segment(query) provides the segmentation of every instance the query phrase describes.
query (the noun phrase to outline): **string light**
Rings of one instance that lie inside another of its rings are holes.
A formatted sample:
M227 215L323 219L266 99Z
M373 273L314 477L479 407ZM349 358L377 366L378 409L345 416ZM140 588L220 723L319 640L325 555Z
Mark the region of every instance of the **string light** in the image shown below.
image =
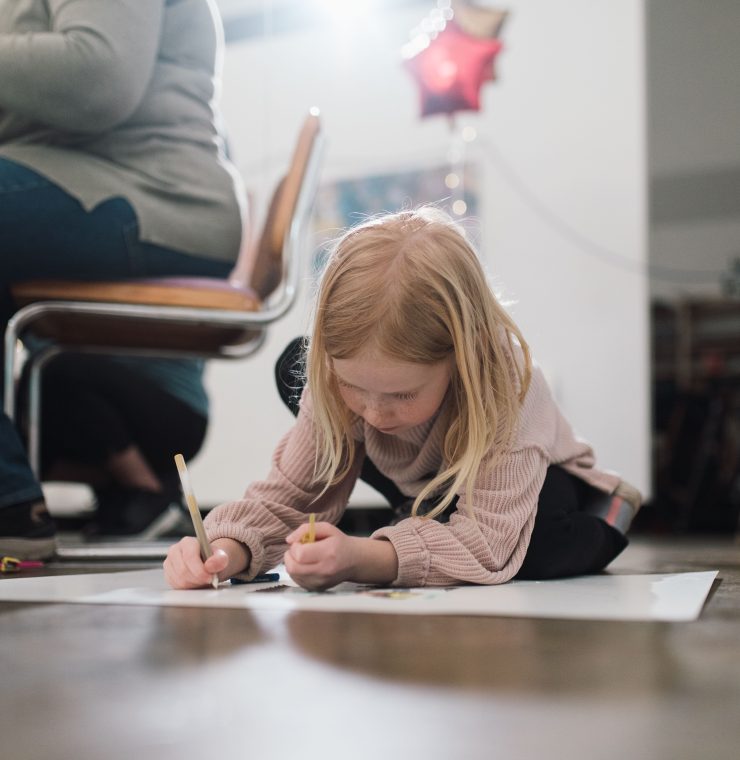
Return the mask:
M431 42L445 29L447 22L453 18L453 11L451 7L451 0L438 0L436 8L432 9L424 19L410 31L409 42L402 46L401 53L404 59L411 59L428 47Z
M460 184L461 180L459 175L455 172L451 172L446 175L444 182L448 189L453 189L457 188Z

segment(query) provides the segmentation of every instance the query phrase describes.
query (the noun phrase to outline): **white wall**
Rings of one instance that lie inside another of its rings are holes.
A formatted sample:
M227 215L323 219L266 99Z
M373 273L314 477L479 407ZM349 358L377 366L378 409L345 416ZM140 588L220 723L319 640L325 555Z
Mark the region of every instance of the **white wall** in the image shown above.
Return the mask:
M740 256L740 74L740 3L736 0L650 0L648 15L649 166L654 209L650 223L650 260L655 272L651 290L654 296L669 299L687 294L717 296L720 292L720 278L710 273L726 271L732 259Z
M484 176L481 203L482 254L505 296L516 299L514 314L553 383L563 409L578 430L595 445L602 465L619 471L643 490L649 487L649 433L647 345L647 285L642 273L646 258L646 179L642 0L572 0L565 4L544 0L510 0L511 15L503 34L506 47L497 64L498 82L485 85L481 114L462 114L457 123L475 126L479 138L468 147L468 159L478 163ZM362 23L344 37L327 20L322 29L229 45L226 56L224 107L235 156L250 189L263 194L284 166L302 116L310 106L320 106L328 141L324 181L445 163L453 137L444 118L418 119L416 87L398 61L400 48L426 8L415 9L354 16ZM192 467L195 487L204 506L238 496L249 481L266 474L273 445L292 422L273 389L273 363L288 339L306 330L306 301L275 328L260 355L240 363L212 363L207 377L214 410L207 445ZM354 501L379 501L367 488ZM603 260L601 247L615 253L613 259Z

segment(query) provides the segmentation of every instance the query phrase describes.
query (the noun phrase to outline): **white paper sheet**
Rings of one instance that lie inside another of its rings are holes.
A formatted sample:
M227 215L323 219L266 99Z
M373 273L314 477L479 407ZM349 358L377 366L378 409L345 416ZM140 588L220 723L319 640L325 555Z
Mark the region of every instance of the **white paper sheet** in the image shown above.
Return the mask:
M279 583L236 585L224 583L217 589L173 590L166 585L161 568L138 571L6 579L0 581L0 601L195 607L210 607L403 614L507 616L545 618L660 621L684 621L697 619L718 571L636 575L606 574L551 581L514 581L500 586L463 586L450 588L382 589L346 583L324 593L311 593L297 587L283 572Z

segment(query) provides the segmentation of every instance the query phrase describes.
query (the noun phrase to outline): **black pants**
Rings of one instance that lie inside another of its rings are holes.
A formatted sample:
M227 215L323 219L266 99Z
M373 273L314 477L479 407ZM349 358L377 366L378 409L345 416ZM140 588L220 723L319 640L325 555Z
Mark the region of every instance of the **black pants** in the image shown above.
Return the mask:
M188 460L202 447L208 419L155 384L149 378L104 356L68 353L52 358L42 374L42 412L41 451L42 471L46 471L57 460L62 459L94 467L102 467L109 456L133 445L138 447L153 470L159 475L172 475L174 471L173 454L179 452Z
M600 518L582 511L591 500L603 494L554 464L548 468L539 496L534 528L525 558L516 579L540 580L599 572L621 553L628 543L625 536ZM297 337L288 345L277 361L275 369L276 382L281 398L293 414L297 414L300 397L304 384L305 340ZM381 474L370 460L365 458L360 478L385 497L392 508L397 508L409 499L388 478ZM447 513L455 507L453 502Z

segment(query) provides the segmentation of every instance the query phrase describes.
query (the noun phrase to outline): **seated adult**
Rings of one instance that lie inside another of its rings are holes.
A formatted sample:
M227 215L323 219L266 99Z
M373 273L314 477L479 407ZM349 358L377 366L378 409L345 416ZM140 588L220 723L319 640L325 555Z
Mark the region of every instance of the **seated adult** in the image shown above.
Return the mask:
M216 100L224 35L212 1L203 0L0 0L0 325L2 329L17 308L9 290L14 283L35 279L115 279L176 275L227 277L241 246L245 197L237 174L226 157ZM55 530L16 430L5 414L0 419L0 553L25 558L48 557L55 551Z

